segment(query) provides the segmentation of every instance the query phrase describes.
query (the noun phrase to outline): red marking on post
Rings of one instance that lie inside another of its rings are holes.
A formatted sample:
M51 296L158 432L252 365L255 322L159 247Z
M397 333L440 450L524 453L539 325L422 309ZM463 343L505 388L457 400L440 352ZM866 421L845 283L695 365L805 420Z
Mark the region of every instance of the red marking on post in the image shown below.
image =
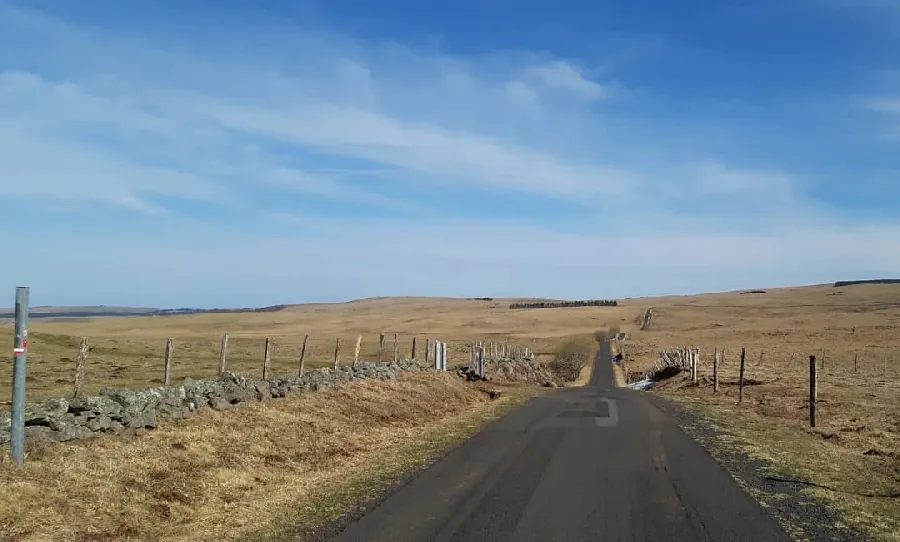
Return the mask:
M22 347L23 349L27 348L27 344L28 342L26 338L22 343Z

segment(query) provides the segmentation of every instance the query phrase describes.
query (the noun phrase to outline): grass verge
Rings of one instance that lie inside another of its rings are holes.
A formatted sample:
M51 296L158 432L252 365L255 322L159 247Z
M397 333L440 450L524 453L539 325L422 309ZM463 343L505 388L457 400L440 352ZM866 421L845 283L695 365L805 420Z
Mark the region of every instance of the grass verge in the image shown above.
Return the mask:
M834 529L865 533L876 540L900 541L900 464L897 457L862 454L834 442L840 437L830 432L806 428L793 424L773 424L771 419L752 410L735 404L729 405L707 401L704 397L674 392L661 392L663 396L675 401L700 419L715 432L714 442L700 440L715 457L716 450L740 453L764 466L758 476L774 490L767 493L748 488L764 505L777 506L775 502L789 492L807 499L806 504L820 502L837 512L836 518L831 518ZM797 537L803 526L792 528L794 518L802 524L803 512L795 517L780 517ZM859 536L848 535L851 540Z
M7 461L0 462L0 540L116 540L121 539L194 540L201 531L206 539L233 540L270 533L308 532L338 518L351 507L403 472L425 465L447 447L471 435L481 425L539 390L504 386L506 393L494 402L476 387L450 375L411 374L394 381L359 381L335 389L235 408L231 412L205 412L193 418L170 423L138 437L105 438L65 445L29 445L25 466L18 468Z

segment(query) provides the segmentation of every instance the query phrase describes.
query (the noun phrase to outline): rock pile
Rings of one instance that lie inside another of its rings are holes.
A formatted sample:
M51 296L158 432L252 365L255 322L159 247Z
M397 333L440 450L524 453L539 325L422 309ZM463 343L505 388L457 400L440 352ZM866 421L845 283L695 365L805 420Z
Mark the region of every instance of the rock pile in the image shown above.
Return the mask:
M252 379L226 372L215 380L186 380L181 386L159 387L139 391L120 388L105 388L96 396L89 396L73 399L51 399L41 403L26 405L25 420L26 439L55 442L62 442L88 438L102 434L119 434L157 427L159 420L185 418L206 407L218 410L227 410L240 403L264 401L284 397L289 394L316 391L330 388L355 380L374 379L387 380L395 378L399 372L433 371L434 369L409 360L388 364L360 363L356 366L344 366L336 369L324 368L311 371L298 378L266 380ZM0 445L9 442L10 413L0 413Z

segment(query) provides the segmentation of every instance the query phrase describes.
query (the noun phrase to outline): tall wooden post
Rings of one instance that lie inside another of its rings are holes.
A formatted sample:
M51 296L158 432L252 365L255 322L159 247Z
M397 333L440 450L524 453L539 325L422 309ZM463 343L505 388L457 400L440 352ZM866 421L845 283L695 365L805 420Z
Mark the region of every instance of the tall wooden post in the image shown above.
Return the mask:
M745 370L745 348L742 347L741 352L740 359L739 382L739 403L743 401L744 376Z
M219 369L218 373L220 376L224 374L226 369L226 362L228 339L228 334L223 334L221 341L219 360Z
M714 392L717 393L719 392L719 368L720 358L721 354L716 347L714 358L713 374L714 388Z
M262 380L267 380L269 375L269 371L271 356L271 341L269 337L266 337L265 342L264 355L264 359L262 375Z
M411 357L410 359L414 361L416 360L417 350L417 338L414 336L412 340Z
M301 351L298 367L298 377L302 377L304 373L305 356L307 351L307 346L309 338L308 334L304 336Z
M354 360L353 365L355 368L358 364L362 338L362 334L359 334L355 345L354 354Z
M89 347L87 338L82 338L80 347L76 362L74 384L74 390L73 397L77 398L81 396L83 387L85 369L89 351Z
M169 386L170 382L171 370L172 359L173 355L173 338L168 338L166 342L164 365L164 376L163 380L164 386Z
M339 364L341 347L341 339L337 338L336 340L334 354L334 369L337 369Z
M393 361L395 364L398 360L398 334L394 332L393 337Z
M817 388L817 374L816 359L815 355L810 355L809 360L809 419L810 427L816 427Z

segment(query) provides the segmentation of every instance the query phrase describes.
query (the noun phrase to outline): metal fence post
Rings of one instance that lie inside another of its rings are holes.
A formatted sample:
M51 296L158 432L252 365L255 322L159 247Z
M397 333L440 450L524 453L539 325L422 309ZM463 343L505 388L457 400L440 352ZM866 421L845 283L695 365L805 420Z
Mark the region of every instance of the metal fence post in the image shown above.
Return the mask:
M10 457L20 466L24 461L24 430L26 383L26 373L28 321L29 287L17 287L15 302L14 362L12 388L11 420L10 433Z

